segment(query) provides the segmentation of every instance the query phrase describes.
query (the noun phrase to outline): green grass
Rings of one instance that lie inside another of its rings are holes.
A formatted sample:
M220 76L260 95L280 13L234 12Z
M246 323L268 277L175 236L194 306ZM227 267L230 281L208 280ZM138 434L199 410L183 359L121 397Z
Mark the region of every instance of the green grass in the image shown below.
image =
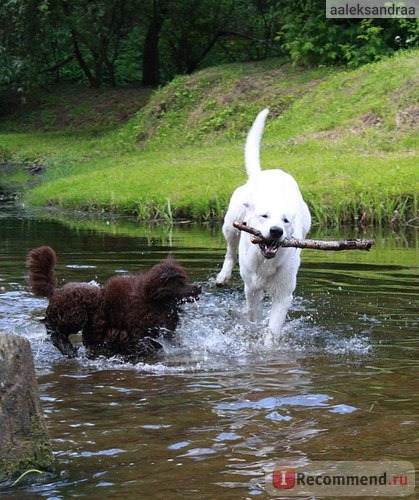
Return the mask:
M18 164L36 162L46 166L46 173L24 194L25 202L36 205L55 205L67 208L134 214L143 220L183 218L201 220L221 218L233 189L245 181L243 146L246 133L257 112L267 105L271 110L263 139L262 164L265 168L281 167L296 177L313 213L314 222L320 225L355 222L363 213L368 224L411 223L417 213L418 174L417 169L417 123L418 109L416 80L419 54L412 51L351 71L326 68L303 70L276 60L259 63L237 64L211 68L187 77L181 77L152 94L147 104L130 119L111 129L104 125L103 115L107 112L106 99L102 98L101 116L96 125L91 112L92 101L78 103L69 126L63 119L57 121L54 106L44 113L44 132L39 134L22 123L21 115L4 122L0 129L0 156ZM90 117L89 124L76 122L86 115ZM68 109L63 101L58 109Z
M133 154L120 157L118 166L114 166L114 160L97 160L101 165L91 162L92 171L66 176L42 185L28 193L27 198L30 203L56 205L68 208L135 214L142 220L179 218L210 219L218 217L222 214L235 187L245 180L245 173L241 163L242 147L225 145L206 149L207 156L203 159L201 150L187 150L172 156L166 152L146 152L139 158ZM377 223L388 222L395 217L399 221L408 219L415 210L416 199L411 192L412 184L410 160L391 153L378 164L374 156L355 159L351 154L336 156L331 151L311 156L309 165L305 154L280 155L287 160L278 160L278 149L271 149L261 152L265 167L282 166L300 180L301 188L318 224L339 223L352 223L359 213L368 212L369 222ZM329 166L326 177L323 168L325 160ZM217 155L223 159L221 163L216 162ZM107 186L102 192L98 186ZM382 170L386 170L386 176L381 175ZM398 218L394 210L399 212Z

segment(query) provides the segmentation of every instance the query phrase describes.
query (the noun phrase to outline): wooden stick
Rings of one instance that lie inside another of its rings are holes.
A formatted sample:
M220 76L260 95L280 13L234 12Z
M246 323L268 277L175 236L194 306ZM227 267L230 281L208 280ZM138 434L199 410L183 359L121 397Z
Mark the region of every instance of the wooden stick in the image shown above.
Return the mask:
M335 251L346 250L364 250L369 251L371 247L375 244L375 240L358 239L352 240L327 241L307 239L299 239L291 237L278 242L279 246L284 247L289 247L300 248ZM262 236L261 232L251 227L245 224L247 223L233 222L233 226L241 231L247 232L252 235L251 242L255 244L263 243L270 244L272 241L267 240Z

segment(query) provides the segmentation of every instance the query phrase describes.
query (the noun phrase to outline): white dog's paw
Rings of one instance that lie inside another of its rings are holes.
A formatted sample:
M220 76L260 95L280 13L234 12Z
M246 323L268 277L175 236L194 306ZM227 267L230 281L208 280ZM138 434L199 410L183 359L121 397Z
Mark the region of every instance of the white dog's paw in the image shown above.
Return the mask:
M215 282L216 286L220 287L224 286L230 281L231 277L231 273L221 270L219 274L217 276Z

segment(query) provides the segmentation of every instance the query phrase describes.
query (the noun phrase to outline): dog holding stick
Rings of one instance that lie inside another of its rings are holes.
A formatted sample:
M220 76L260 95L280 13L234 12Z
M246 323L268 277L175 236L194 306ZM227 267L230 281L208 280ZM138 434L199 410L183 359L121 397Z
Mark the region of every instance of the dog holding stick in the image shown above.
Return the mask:
M236 261L238 248L240 272L245 288L247 318L255 322L265 291L272 296L272 304L269 321L269 327L274 334L280 332L291 304L300 262L300 248L282 248L280 242L289 237L304 239L311 226L311 216L297 183L291 175L279 169L262 170L260 164L260 143L269 109L264 109L257 116L248 134L245 146L245 164L248 177L246 184L237 188L232 195L223 225L223 233L227 243L227 250L222 268L216 279L216 284L221 287L229 281ZM252 244L250 235L233 227L234 221L242 221L259 231L263 238L259 244Z

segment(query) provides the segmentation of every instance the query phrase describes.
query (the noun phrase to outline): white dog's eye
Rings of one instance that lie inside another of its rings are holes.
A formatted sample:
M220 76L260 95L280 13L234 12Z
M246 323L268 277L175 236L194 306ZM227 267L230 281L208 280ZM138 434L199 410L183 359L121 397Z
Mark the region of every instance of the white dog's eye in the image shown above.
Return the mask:
M261 217L264 218L268 218L268 214L262 214Z
M285 219L284 217L283 222L287 224L289 223L289 220L286 218Z

